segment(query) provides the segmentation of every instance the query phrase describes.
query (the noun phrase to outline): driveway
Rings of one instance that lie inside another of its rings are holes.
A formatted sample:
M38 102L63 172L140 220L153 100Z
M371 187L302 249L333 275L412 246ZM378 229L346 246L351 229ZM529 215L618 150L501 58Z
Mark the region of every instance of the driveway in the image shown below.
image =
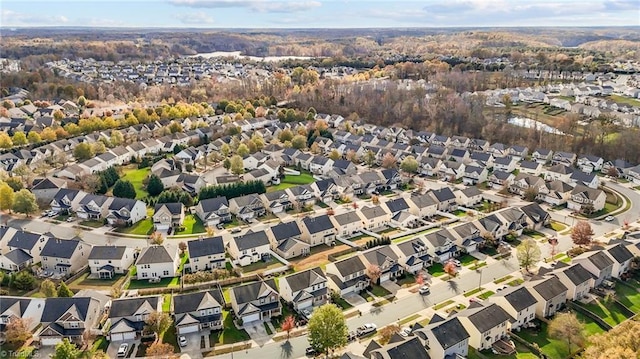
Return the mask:
M243 327L249 335L251 339L255 341L259 346L262 346L272 338L266 331L264 323L260 321L256 321L256 322L244 325Z
M364 298L357 294L353 293L349 293L349 294L343 296L343 299L348 303L354 307L358 305L364 304L368 303L367 302Z
M401 288L399 285L392 281L389 280L382 283L381 282L381 286L389 291L394 294L398 292Z
M110 342L106 352L109 358L117 358L117 353L119 348L121 344L126 343L128 344L128 352L131 352L132 346L134 346L133 351L130 356L127 356L127 358L135 358L136 353L138 349L140 342L139 340L134 340L130 341L120 341Z
M183 334L187 340L187 345L180 348L181 353L188 353L191 358L202 358L201 349L200 350L201 337L205 336L205 344L208 348L208 336L206 332L198 332L194 333Z

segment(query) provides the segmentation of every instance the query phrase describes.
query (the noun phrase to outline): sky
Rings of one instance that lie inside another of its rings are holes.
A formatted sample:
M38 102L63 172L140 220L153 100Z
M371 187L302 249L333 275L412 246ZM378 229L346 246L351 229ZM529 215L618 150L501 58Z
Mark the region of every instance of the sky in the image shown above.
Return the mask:
M409 27L466 27L497 26L504 27L554 26L640 26L640 0L404 0L222 0L53 0L45 1L23 0L0 0L0 27L31 27L54 26L209 28L354 28Z

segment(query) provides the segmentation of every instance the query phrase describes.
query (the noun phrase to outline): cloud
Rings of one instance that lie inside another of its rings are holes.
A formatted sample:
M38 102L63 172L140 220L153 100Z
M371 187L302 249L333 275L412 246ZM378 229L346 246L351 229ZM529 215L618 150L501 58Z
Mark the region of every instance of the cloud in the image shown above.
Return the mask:
M50 26L65 25L69 20L65 16L29 14L15 12L10 10L3 9L0 15L1 22L3 26L19 26L23 25L34 26Z
M175 17L182 23L188 25L205 25L209 24L209 25L214 23L214 19L206 13L202 12L193 12L191 13L179 14Z
M183 6L195 8L246 8L252 11L257 12L289 13L307 11L321 6L322 5L319 1L313 0L272 1L266 0L171 0L171 3L177 6Z

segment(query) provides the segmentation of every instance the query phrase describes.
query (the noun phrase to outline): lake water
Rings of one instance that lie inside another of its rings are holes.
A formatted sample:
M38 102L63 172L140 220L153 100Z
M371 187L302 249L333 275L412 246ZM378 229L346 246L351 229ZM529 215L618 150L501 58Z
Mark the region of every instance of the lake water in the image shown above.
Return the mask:
M521 127L528 128L535 128L536 130L540 130L549 133L560 135L566 135L562 131L543 123L532 119L521 117L513 117L508 119L508 123L514 125Z

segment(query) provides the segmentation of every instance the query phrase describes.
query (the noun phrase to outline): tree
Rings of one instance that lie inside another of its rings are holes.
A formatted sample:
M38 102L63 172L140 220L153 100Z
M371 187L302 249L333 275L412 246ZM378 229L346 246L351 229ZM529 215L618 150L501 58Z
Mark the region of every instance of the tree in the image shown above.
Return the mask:
M227 158L229 157L225 158L223 162L223 166L227 171L230 170L231 166L231 162L229 158Z
M27 136L28 141L32 144L36 144L42 141L41 137L37 132L33 131L29 131L28 135Z
M239 155L235 155L230 158L230 169L233 174L238 175L243 174L244 172L244 165L242 157L239 156Z
M150 345L146 350L145 355L149 357L166 357L174 353L174 349L172 345L166 343L156 342Z
M590 245L593 237L594 233L589 223L585 221L580 221L571 229L571 238L575 245L582 246Z
M364 159L368 167L374 166L372 165L375 163L376 157L375 153L371 150L368 150L365 154Z
M563 341L567 344L568 350L571 354L572 346L581 347L585 342L584 324L580 322L574 313L558 313L551 321L548 326L548 333L551 338L557 339Z
M243 143L239 145L236 151L237 155L238 155L243 158L247 156L250 152L249 149L246 144Z
M85 142L83 142L79 144L73 149L73 155L77 161L84 161L90 159L94 157L94 154L93 149L91 145Z
M15 132L12 138L13 145L16 146L22 146L27 144L27 138L24 132L20 131L16 132Z
M62 341L55 346L55 351L51 358L54 359L78 359L82 357L83 353L80 349L77 348L75 344L71 343L66 337Z
M396 160L394 156L390 153L388 152L383 156L382 161L382 167L388 169L397 167L396 166Z
M164 237L162 233L157 231L154 231L149 237L151 246L152 245L162 245L162 244L164 241Z
M0 182L0 210L8 210L10 213L14 204L14 196L15 198L14 190L5 182Z
M121 131L113 129L110 133L110 136L109 141L112 146L118 146L124 143L124 137Z
M40 285L40 292L45 295L45 297L49 298L58 296L57 295L57 293L55 285L51 280L47 279L45 279Z
M536 199L538 195L538 189L534 187L528 187L524 192L523 197L524 195L524 199L530 202L534 202Z
M12 147L13 147L13 143L11 139L7 133L3 131L4 132L0 132L0 148L3 148L8 149Z
M148 317L145 323L145 330L148 332L152 332L156 334L159 341L164 332L168 329L171 324L171 319L169 315L165 312L152 312Z
M181 255L182 257L187 249L187 245L186 242L182 241L180 243L179 241L178 247L181 252Z
M530 239L524 239L521 244L517 246L516 251L516 255L521 266L528 272L530 267L540 261L541 257L541 251L535 240L528 238Z
M38 207L35 195L26 189L22 189L15 193L13 206L13 210L18 213L24 213L28 218L31 213L38 211Z
M92 151L95 155L99 155L104 153L105 151L106 153L106 148L105 144L101 141L96 141L98 142L94 142L91 146Z
M380 203L380 200L378 195L373 195L371 199L372 200L372 204L377 205L381 204Z
M347 327L343 312L338 307L333 304L326 304L314 310L314 314L310 319L308 325L308 340L311 347L320 353L327 353L331 349L339 348L347 344Z
M408 156L403 159L403 160L400 165L401 170L408 173L416 173L418 169L418 163L414 156Z
M307 140L305 136L301 135L296 135L292 138L291 143L293 148L298 149L303 149L305 148L307 144Z
M78 106L83 107L85 107L86 106L88 101L87 100L84 96L79 96L77 100L77 102Z
M152 174L149 178L149 180L147 184L147 191L149 195L154 197L158 195L164 190L164 186L160 178L156 174Z
M335 161L341 158L341 154L335 149L333 149L330 153L328 157L334 161Z
M443 269L450 277L454 277L456 276L458 271L456 265L451 261L447 261L444 266Z
M399 325L395 324L391 324L382 328L379 332L380 337L379 342L382 346L383 345L387 344L390 340L392 336L400 332L401 328Z
M492 233L486 231L481 233L481 236L485 241L488 245L495 246L497 243L496 239Z
M29 291L34 289L37 285L35 278L33 275L26 271L20 271L15 277L13 281L13 285L16 289Z
M283 321L281 325L281 330L286 332L287 334L287 339L289 339L290 335L290 331L294 329L296 326L295 319L292 315L288 315Z
M418 271L420 272L416 273L415 278L416 284L421 285L422 285L425 283L425 279L424 274L422 271Z
M136 195L135 189L133 185L130 181L120 179L114 184L113 191L113 196L115 197L135 199Z
M283 143L287 141L292 141L293 137L293 134L291 130L287 128L283 130L280 133L278 138L281 143Z
M379 266L372 264L370 264L366 269L366 274L370 281L375 284L379 279L381 275L381 270Z
M32 334L31 330L29 329L31 318L12 318L6 325L6 329L5 336L8 343L14 344L14 346L18 348L22 346L25 342L31 338Z
M628 320L620 324L609 331L591 336L587 338L589 343L581 358L586 359L607 359L611 358L624 359L637 359L637 353L640 353L640 321Z
M61 282L57 290L57 296L60 297L73 297L74 294L68 287L64 282Z

